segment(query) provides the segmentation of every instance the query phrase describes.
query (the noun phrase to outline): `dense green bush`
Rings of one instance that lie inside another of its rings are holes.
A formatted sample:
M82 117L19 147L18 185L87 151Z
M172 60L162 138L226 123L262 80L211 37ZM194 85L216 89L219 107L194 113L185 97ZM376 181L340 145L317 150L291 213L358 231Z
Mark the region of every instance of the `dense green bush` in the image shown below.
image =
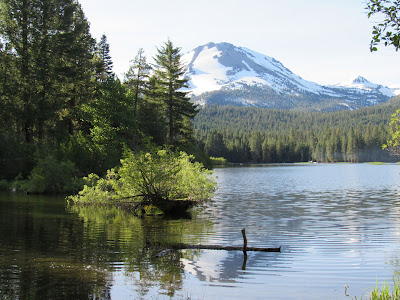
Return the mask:
M129 150L125 154L125 158L121 160L121 166L118 170L114 169L109 170L105 178L100 178L95 174L90 174L85 179L87 183L82 190L75 196L70 196L69 199L76 203L99 203L116 204L128 199L132 202L158 206L163 202L171 200L181 200L200 201L209 199L214 191L216 186L215 182L211 176L211 171L205 169L202 164L193 161L194 157L184 152L175 152L164 149L154 149L149 152L142 152L135 154Z
M210 159L212 163L213 166L216 166L227 165L227 160L225 158L221 157L210 157Z
M70 161L59 161L51 155L39 160L33 169L27 180L22 180L18 177L14 183L14 186L18 189L20 189L30 193L56 193L71 192L80 190L83 185L83 180L74 176L76 172L76 166Z
M2 190L6 190L10 189L10 185L7 181L3 180L0 180L0 191Z

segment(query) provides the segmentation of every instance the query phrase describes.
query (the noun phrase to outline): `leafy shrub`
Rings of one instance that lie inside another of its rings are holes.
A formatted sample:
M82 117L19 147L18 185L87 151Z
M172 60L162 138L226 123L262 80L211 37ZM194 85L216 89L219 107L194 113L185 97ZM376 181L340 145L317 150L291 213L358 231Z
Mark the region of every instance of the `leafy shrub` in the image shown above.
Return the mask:
M10 183L9 183L5 180L0 180L0 191L2 190L6 191L4 190L9 190L11 186L10 187Z
M202 201L210 198L215 190L216 185L211 176L211 171L205 169L202 164L192 161L194 157L183 152L173 152L167 149L154 149L149 152L142 152L135 154L130 151L126 151L125 158L121 160L121 166L118 170L112 169L108 171L105 178L100 178L95 174L90 174L85 179L87 183L82 190L75 196L70 196L69 199L76 203L120 203L119 201L128 199L148 205L153 204L156 206L161 201L182 199L196 201Z
M115 199L118 195L113 186L119 182L115 177L115 173L114 169L108 171L105 178L101 178L96 174L92 173L85 177L83 179L85 183L83 189L75 196L71 196L67 198L77 203L82 202L109 203L111 199Z
M76 191L82 188L83 181L75 176L74 175L76 171L75 165L69 161L58 162L53 156L49 155L45 159L39 160L35 167L33 169L27 180L21 180L18 177L13 185L18 188L31 193L58 193Z
M225 158L221 157L210 157L210 161L211 160L213 166L222 165L227 165L227 160Z

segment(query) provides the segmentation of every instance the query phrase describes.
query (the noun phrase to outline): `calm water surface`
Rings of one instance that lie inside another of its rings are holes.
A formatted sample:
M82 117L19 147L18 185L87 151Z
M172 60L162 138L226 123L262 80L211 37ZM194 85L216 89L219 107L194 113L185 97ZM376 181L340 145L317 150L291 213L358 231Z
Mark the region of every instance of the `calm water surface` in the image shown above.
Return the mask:
M215 174L219 187L211 202L193 210L191 217L176 220L155 218L138 219L119 211L88 207L68 207L62 197L43 197L6 193L0 194L0 298L73 299L97 298L106 299L253 299L349 299L362 296L366 297L377 282L390 281L400 268L400 165L338 164L299 164L215 169ZM159 259L154 255L176 242L230 245L242 245L241 228L246 228L249 246L268 247L282 246L282 253L265 253L249 252L245 261L241 251L187 250L179 251ZM345 296L345 284L349 287Z

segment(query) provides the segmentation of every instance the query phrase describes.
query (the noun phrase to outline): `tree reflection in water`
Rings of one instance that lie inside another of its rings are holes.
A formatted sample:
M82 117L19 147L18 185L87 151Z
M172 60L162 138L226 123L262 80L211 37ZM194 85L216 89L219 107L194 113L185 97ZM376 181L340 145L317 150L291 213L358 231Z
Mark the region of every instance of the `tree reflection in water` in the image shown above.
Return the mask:
M204 236L204 232L209 232L212 228L212 223L204 220L196 221L189 218L183 219L167 219L160 217L148 217L140 219L116 208L108 208L81 206L75 206L70 209L79 215L84 221L84 226L88 235L99 242L108 241L102 245L110 248L100 250L104 253L113 253L117 255L108 261L108 265L123 264L122 268L118 267L124 274L125 279L132 279L132 286L141 297L145 296L152 287L158 286L159 292L172 298L176 291L182 289L184 269L181 258L193 259L196 252L173 251L170 255L160 258L155 257L158 253L172 244L183 243L201 243L200 236Z
M194 254L177 251L163 258L155 258L156 254L172 243L188 242L193 243L202 241L196 236L202 236L213 228L211 222L186 219L169 220L161 218L151 218L139 219L129 214L114 208L76 206L65 209L65 203L63 199L52 197L0 194L0 297L5 299L26 298L40 299L59 298L93 298L110 299L113 285L123 284L117 280L128 281L133 293L140 297L146 296L150 290L156 288L158 292L172 297L182 286L184 270L181 258L192 259ZM122 274L123 279L119 279L118 274Z

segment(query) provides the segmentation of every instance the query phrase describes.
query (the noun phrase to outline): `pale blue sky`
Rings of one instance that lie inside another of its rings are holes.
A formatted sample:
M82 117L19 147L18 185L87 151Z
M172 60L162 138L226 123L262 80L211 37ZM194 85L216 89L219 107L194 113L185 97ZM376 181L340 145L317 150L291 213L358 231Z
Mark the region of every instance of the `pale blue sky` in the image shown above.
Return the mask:
M302 78L322 84L331 84L344 81L354 76L361 75L373 82L385 85L400 84L400 53L391 48L380 47L378 52L369 53L369 45L373 22L367 18L364 0L195 0L143 0L139 1L125 0L79 0L91 25L92 35L98 39L103 33L107 35L114 63L114 70L122 79L122 74L128 70L130 60L134 58L139 48L143 48L149 59L156 53L156 47L160 47L168 38L185 53L200 45L210 42L227 42L253 50L273 57Z

